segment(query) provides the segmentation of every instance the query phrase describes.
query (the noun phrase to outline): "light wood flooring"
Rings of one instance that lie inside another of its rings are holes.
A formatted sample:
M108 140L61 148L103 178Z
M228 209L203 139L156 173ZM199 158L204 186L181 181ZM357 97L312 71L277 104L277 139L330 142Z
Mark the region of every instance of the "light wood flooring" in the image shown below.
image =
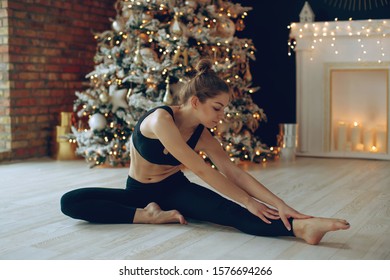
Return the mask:
M50 159L6 163L0 164L0 259L39 259L43 260L54 259L106 259L113 260L136 259L174 259L178 260L223 259L267 259L271 260L308 259L324 260L331 259L347 259L351 260L368 259L390 259L390 161L311 158L298 157L293 163L270 162L265 165L256 165L244 166L250 173L297 210L310 215L343 218L347 219L351 224L351 229L327 234L320 245L312 246L293 238L277 238L257 237L241 233L233 229L196 221L192 221L186 226L176 224L162 225L99 225L71 219L60 213L59 201L62 194L75 188L88 187L105 187L120 188L124 187L128 168L89 168L83 160L71 161L57 161ZM202 183L190 172L186 171L187 175L197 183Z

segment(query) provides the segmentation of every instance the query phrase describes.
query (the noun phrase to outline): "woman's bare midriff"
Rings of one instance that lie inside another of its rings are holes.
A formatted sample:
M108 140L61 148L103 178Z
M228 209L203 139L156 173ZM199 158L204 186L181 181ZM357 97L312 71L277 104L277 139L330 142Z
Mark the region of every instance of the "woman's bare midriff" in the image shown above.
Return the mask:
M131 159L129 171L129 176L134 179L142 183L154 183L159 182L181 170L183 166L181 165L177 166L163 165L157 165L149 162L142 157L134 147L132 141L130 141L130 157Z

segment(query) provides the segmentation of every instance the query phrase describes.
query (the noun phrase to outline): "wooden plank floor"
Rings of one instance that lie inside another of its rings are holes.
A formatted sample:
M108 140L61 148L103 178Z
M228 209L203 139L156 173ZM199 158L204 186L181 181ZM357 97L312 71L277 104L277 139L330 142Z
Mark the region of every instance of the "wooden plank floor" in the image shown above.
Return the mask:
M334 259L390 259L390 161L346 159L327 159L298 157L294 163L272 162L262 165L251 165L244 168L292 206L298 210L311 215L346 218L351 224L351 230L327 234L319 246L311 246L292 238L275 238L257 237L241 233L233 229L195 221L186 226L174 224L166 225L97 225L71 219L60 213L59 200L62 194L75 188L95 186L118 188L124 187L128 168L99 168L89 169L84 160L72 161L56 161L48 159L0 164L0 259L159 259L271 259L317 259L321 260ZM202 183L191 172L185 172L196 183Z

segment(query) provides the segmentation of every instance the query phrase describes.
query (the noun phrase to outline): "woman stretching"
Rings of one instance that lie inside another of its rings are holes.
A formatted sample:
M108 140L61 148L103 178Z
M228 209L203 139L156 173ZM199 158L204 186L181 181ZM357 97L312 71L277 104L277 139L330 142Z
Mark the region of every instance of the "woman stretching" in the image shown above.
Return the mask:
M313 217L302 214L293 209L249 174L231 162L219 143L206 128L213 128L224 116L224 109L230 101L230 88L211 68L211 61L202 59L197 66L197 74L182 88L182 106L163 106L155 108L145 114L139 121L134 130L130 144L130 154L131 160L126 189L90 188L77 189L67 193L61 198L61 208L64 214L76 219L80 219L95 223L146 223L153 224L174 223L187 224L186 217L232 227L249 234L263 236L295 236L304 240L310 244L318 244L326 232L349 228L349 224L346 220ZM213 191L189 181L180 170L184 165L209 185L230 199L225 198ZM198 155L197 150L204 151L219 170L213 169Z

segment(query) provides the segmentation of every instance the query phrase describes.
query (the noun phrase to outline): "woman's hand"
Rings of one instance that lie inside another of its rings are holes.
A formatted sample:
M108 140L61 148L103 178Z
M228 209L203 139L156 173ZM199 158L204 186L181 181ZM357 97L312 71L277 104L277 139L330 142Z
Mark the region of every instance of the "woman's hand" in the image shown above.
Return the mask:
M276 220L280 218L280 217L277 210L270 208L266 205L252 198L251 198L247 204L246 207L250 212L258 217L266 223L271 224L271 221L268 220L270 219Z
M277 204L278 213L281 219L285 226L289 231L291 230L291 226L288 220L288 218L304 219L311 218L313 217L301 213L295 210L283 202L281 202L278 206Z
M268 219L278 220L276 219L281 219L285 226L290 232L291 226L287 218L292 218L303 219L312 218L312 216L305 215L300 213L289 206L283 202L277 205L277 210L271 208L255 199L251 198L247 204L246 207L250 212L258 217L266 223L271 224L271 221Z

